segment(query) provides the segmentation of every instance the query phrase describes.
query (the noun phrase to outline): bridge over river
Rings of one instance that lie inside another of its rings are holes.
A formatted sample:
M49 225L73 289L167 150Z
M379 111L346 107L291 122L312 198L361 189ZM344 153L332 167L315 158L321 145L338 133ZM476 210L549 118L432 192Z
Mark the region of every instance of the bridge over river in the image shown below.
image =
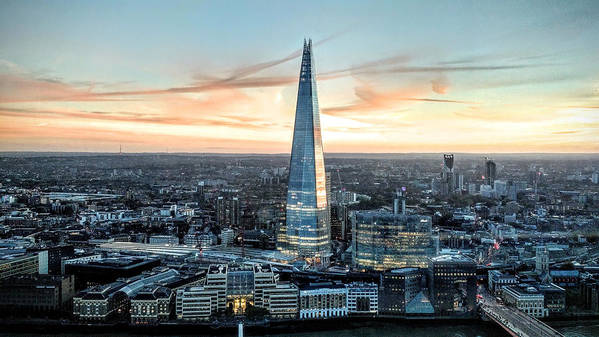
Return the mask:
M482 312L484 316L495 322L505 330L512 336L517 337L564 337L564 335L549 326L543 322L513 307L506 306L498 302L492 297L488 293L484 292L482 298L479 303Z

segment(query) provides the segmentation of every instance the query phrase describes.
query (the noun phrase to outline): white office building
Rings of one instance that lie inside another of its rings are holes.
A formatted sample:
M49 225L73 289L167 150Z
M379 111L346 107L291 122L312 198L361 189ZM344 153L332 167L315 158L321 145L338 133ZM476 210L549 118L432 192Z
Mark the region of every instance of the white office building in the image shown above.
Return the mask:
M343 317L348 315L347 300L348 290L344 284L326 283L312 283L306 286L300 287L300 319L319 319L337 317Z
M503 288L502 296L507 305L511 305L531 316L538 318L548 317L549 310L545 308L545 302L544 295L538 291L535 287L530 286L528 287L508 286Z
M374 283L352 283L347 285L347 309L349 314L367 314L376 315L378 312L378 286Z

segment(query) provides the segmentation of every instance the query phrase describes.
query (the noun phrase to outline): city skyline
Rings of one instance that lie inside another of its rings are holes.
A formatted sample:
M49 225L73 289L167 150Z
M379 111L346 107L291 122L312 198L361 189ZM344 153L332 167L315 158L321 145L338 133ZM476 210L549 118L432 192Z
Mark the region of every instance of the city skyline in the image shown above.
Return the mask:
M491 3L457 2L419 4L396 2L311 4L311 16L303 17L299 5L287 3L240 3L232 9L217 3L178 2L174 5L157 2L144 7L131 3L5 2L0 5L0 151L42 151L117 152L121 144L125 152L289 153L291 149L297 68L301 54L296 45L305 37L312 36L319 59L319 81L323 141L328 152L402 153L436 153L599 152L599 66L595 61L599 43L598 5L594 2Z

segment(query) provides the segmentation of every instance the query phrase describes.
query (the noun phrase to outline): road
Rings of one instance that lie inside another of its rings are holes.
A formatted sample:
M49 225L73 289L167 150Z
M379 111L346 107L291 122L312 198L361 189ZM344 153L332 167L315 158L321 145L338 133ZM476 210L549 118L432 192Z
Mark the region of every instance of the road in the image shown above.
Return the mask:
M563 335L546 324L531 316L515 308L504 305L500 303L486 291L481 291L482 297L479 302L481 310L489 317L505 329L509 333L514 336L523 337L565 337Z

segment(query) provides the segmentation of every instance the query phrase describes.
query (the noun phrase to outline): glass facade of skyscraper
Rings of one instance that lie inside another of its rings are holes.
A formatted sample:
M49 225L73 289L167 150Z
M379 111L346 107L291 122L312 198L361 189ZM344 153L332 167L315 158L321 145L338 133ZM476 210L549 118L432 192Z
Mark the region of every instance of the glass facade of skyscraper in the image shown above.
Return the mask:
M278 246L283 252L300 257L320 259L328 257L330 250L330 227L327 212L326 177L325 172L317 92L311 41L304 44L299 83L289 177L288 188L286 218L286 225L279 234Z
M364 211L366 212L356 212L353 221L353 240L352 244L353 254L353 260L356 267L368 269L381 270L409 267L416 267L423 268L427 266L429 257L433 254L433 248L431 236L431 218L427 216L394 214L385 212Z

